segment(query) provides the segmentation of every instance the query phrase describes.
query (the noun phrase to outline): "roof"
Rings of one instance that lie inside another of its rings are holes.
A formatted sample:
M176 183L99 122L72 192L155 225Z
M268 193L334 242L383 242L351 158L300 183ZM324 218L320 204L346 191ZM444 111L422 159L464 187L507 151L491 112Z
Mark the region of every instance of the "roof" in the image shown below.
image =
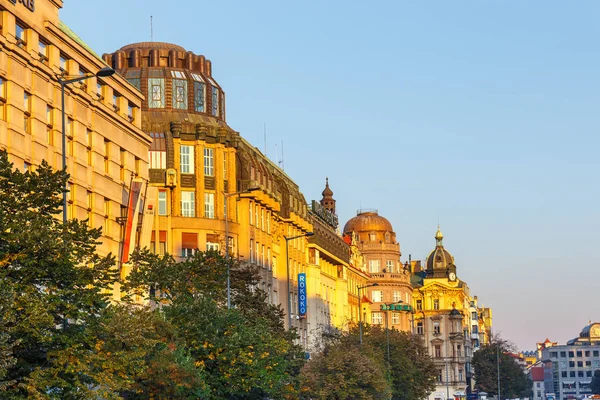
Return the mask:
M89 46L62 21L59 21L59 29L63 31L66 35L76 42L84 48L103 63L104 63L104 60Z
M543 381L544 379L544 368L542 367L532 367L530 370L531 375L531 379L535 382L536 381Z
M394 232L391 223L385 218L379 215L377 211L373 210L374 211L359 211L358 215L350 219L344 226L344 233L357 232L371 232L375 231Z

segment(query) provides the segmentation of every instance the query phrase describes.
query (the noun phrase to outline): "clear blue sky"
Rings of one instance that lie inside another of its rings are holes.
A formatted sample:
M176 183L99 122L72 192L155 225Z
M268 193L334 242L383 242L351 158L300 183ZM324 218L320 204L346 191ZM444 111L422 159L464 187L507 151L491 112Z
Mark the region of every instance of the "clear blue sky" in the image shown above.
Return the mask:
M405 259L424 259L434 246L433 236L439 219L447 248L455 257L459 275L484 304L493 307L495 329L524 349L532 349L547 337L562 342L576 336L589 319L600 321L599 156L600 54L598 49L600 1L374 1L310 0L296 1L102 0L103 9L94 2L66 0L60 17L98 53L112 52L129 43L150 40L150 15L154 15L154 40L176 43L213 61L213 75L227 93L228 124L263 150L263 123L267 123L268 138L267 155L275 160L275 144L284 141L285 171L298 183L307 200L319 199L327 175L335 195L340 221L347 221L360 208L376 208L393 223Z

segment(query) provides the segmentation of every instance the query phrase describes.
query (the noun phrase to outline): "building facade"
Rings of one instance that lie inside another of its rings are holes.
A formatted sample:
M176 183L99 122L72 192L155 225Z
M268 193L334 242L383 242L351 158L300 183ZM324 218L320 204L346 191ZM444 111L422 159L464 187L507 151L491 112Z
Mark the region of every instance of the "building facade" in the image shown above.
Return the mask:
M63 0L38 0L26 2L1 1L0 9L0 148L7 150L11 162L18 168L33 169L45 159L54 169L62 169L62 111L65 115L66 168L69 175L67 218L88 219L90 227L102 229L101 244L98 249L99 254L120 254L126 234L125 218L138 221L139 214L128 212L132 182L143 179L148 174L148 149L152 139L141 130L142 118L141 112L142 95L137 88L119 75L96 79L95 74L107 64L97 55L59 19L59 11L63 6ZM85 81L65 86L65 110L61 108L61 86L57 77L64 79L89 75ZM127 273L126 268L121 268L122 276Z
M590 387L595 370L600 369L600 322L595 322L584 327L578 337L571 340L564 345L557 345L545 347L542 351L541 359L544 370L544 387L546 396L553 396L557 400L563 400L571 398L582 398L592 393Z
M471 361L474 345L480 341L479 326L479 317L474 299L471 298L467 284L458 278L454 258L443 246L443 236L439 228L435 236L436 246L427 258L425 271L414 271L418 279L412 280L415 284L414 297L414 309L415 333L421 336L433 359L438 370L438 377L435 391L428 397L432 400L443 400L457 396L465 396L471 392L473 383L471 379Z
M363 255L369 277L369 286L361 292L367 298L362 301L362 320L384 327L406 331L411 331L411 318L413 290L410 281L410 269L405 267L400 261L400 245L396 240L396 235L390 222L375 210L361 210L345 224L343 232L346 237L357 246L357 250Z

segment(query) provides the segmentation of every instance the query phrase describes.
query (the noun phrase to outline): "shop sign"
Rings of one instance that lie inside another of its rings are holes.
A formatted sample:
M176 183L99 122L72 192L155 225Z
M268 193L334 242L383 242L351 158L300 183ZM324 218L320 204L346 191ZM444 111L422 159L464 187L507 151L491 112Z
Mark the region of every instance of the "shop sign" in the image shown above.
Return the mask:
M9 2L15 5L20 4L21 4L31 11L32 12L36 11L35 10L35 0L9 0Z

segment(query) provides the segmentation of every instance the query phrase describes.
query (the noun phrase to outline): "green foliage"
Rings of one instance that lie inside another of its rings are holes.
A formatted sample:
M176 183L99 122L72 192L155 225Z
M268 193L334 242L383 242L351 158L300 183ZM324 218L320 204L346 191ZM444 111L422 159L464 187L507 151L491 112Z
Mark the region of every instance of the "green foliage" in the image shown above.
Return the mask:
M146 295L148 300L159 305L165 321L172 326L174 333L204 377L208 392L203 398L210 399L235 399L294 398L298 387L297 376L303 363L303 354L300 348L293 344L294 332L285 331L283 325L283 314L280 308L266 304L266 294L256 288L260 278L256 269L242 267L214 252L199 252L179 264L171 256L159 257L142 250L132 255L133 271L123 286L131 299ZM225 273L228 261L231 265L232 299L237 308L226 310Z
M0 375L4 375L5 398L24 397L30 390L32 376L52 367L53 355L58 355L79 343L86 343L85 325L98 317L107 305L107 293L116 276L113 257L100 257L94 253L101 231L89 229L85 222L70 221L65 225L55 217L61 213L61 193L68 174L54 171L45 162L34 172L23 173L14 169L5 151L0 153L0 286L5 295L0 297L0 309L11 311L2 314L0 348L7 357L3 359Z
M363 329L363 346L358 345L359 330L354 326L349 332L329 335L325 340L323 353L314 357L304 368L301 375L302 393L306 398L333 399L369 398L376 399L415 399L424 398L435 389L436 368L420 338L405 332L389 330L390 355L388 364L387 351L388 337L385 330L379 327L366 325ZM366 373L364 368L371 368L370 372ZM337 386L335 382L344 382Z
M361 347L354 343L347 347L339 343L332 345L327 345L322 353L318 354L303 368L301 376L302 390L302 396L306 399L321 399L350 400L357 399L386 400L391 398L391 386L386 375L386 367L380 354L373 354L373 348L366 346Z
M493 336L489 344L485 345L475 352L472 360L475 382L475 387L480 391L484 391L492 395L497 395L498 391L498 359L500 368L500 393L502 398L532 397L532 383L525 373L513 357L508 354L514 351L514 347L508 342L497 336Z
M593 394L600 394L600 370L595 370L594 375L591 382L590 389L591 389Z

